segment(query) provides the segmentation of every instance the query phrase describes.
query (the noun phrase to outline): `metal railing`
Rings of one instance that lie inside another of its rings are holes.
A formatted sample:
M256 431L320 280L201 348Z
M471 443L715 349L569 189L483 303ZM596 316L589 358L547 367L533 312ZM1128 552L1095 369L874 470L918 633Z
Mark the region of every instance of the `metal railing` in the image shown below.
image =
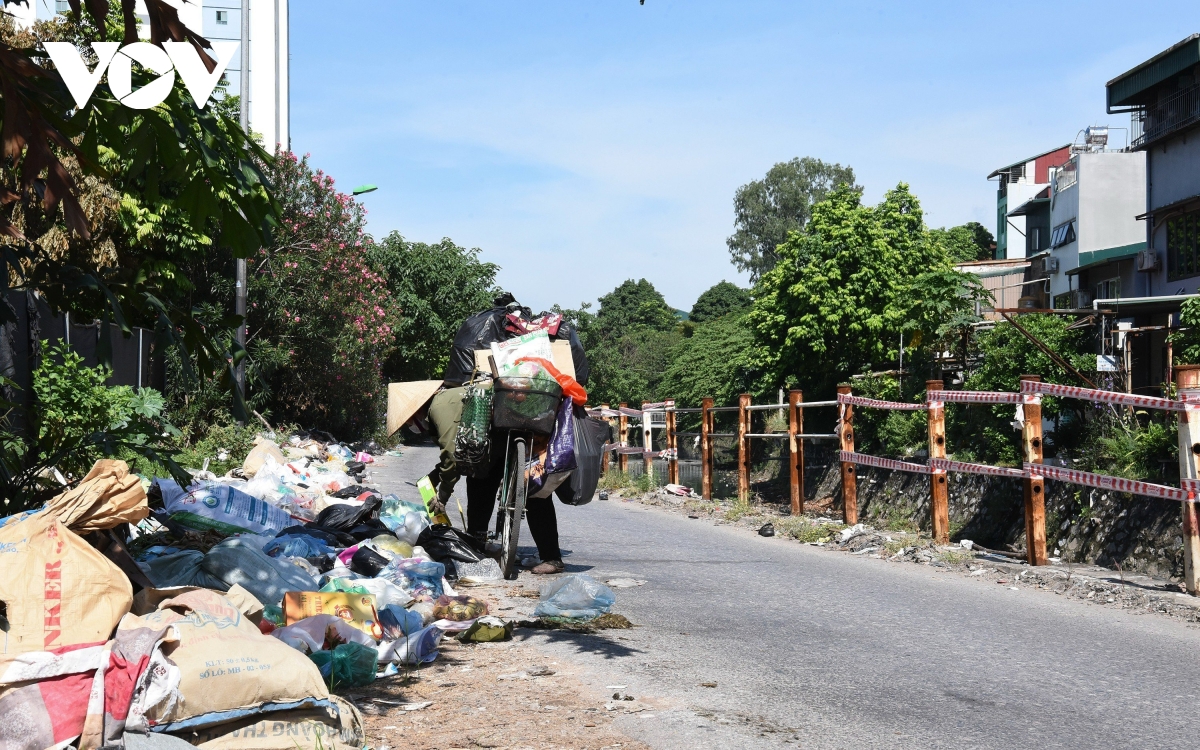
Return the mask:
M1200 121L1200 84L1196 84L1180 91L1157 104L1144 107L1133 112L1131 124L1132 147L1140 147L1162 138Z

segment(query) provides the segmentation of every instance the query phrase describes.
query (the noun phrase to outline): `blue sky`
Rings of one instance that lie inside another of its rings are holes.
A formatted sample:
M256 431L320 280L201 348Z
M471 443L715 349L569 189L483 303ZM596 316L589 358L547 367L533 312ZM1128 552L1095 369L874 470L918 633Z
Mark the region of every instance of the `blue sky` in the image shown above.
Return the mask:
M292 146L349 188L374 183L380 190L364 197L375 237L397 230L410 239L429 241L449 237L502 267L498 282L535 310L594 300L628 278L648 278L675 308L689 309L699 293L722 278L746 284L730 263L725 240L733 230L732 198L736 188L792 156L812 156L853 166L872 203L899 181L908 182L922 201L931 227L979 220L994 231L995 186L984 179L993 169L1070 141L1089 123L1128 128L1128 115L1105 114L1104 82L1200 29L1200 6L1194 2L831 3L685 0L510 1L374 2L291 2Z

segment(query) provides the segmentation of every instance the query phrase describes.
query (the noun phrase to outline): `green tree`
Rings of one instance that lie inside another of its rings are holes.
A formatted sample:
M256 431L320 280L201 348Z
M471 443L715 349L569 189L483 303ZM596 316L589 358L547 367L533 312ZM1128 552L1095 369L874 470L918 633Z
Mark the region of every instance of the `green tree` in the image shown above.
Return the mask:
M980 223L972 221L965 224L949 228L930 229L930 233L936 241L941 242L954 262L958 263L989 259L993 257L995 240L991 232Z
M762 278L755 290L755 304L748 318L758 342L752 363L763 370L767 385L799 385L812 394L829 394L835 384L854 373L894 367L902 332L907 348L927 347L937 336L941 321L957 313L969 313L982 290L955 271L943 245L930 239L916 198L902 182L876 208L862 205L860 190L843 185L814 207L812 219L802 232L795 233L779 248L780 262Z
M1010 323L1002 322L978 335L978 345L983 359L965 381L964 389L990 391L1019 391L1021 374L1039 374L1048 382L1070 385L1083 385L1036 347ZM972 460L1020 465L1020 434L1012 425L1015 409L1010 405L954 405L947 413L948 443L954 447L956 455ZM1095 370L1095 339L1092 330L1070 328L1071 321L1056 315L1030 314L1020 316L1020 325L1081 371ZM1079 421L1090 404L1051 397L1042 397L1042 417L1060 423L1052 438L1047 439L1056 449L1074 445L1084 436Z
M712 397L718 405L734 404L739 394L752 391L756 385L757 373L751 362L754 338L742 315L731 314L697 327L694 334L676 344L657 389L663 398L674 398L680 406L692 407L699 406L703 398Z
M677 322L675 312L650 282L643 278L636 281L631 279L624 282L608 294L599 298L600 306L595 318L595 325L606 339L637 330L669 331L673 329Z
M479 260L480 250L460 247L447 238L432 244L406 240L399 232L392 232L380 242L368 246L367 255L374 266L384 274L391 299L403 312L403 318L395 332L395 350L385 363L384 375L390 382L441 378L447 366L453 338L462 321L471 314L489 308L498 290L495 284L498 265Z
M753 181L738 188L734 196L735 233L726 240L732 261L739 270L748 272L755 282L774 266L779 258L777 247L787 241L790 233L802 229L809 219L812 207L841 185L854 186L855 176L852 168L838 164L829 164L810 156L775 164L762 179Z
M723 280L701 294L692 308L688 318L690 322L699 324L715 320L731 313L746 311L752 306L752 300L749 291Z

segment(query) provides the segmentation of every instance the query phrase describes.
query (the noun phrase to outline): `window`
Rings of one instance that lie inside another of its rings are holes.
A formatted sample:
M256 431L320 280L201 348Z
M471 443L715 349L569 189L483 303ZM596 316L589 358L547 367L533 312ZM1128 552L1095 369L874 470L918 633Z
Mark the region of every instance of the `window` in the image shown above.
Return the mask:
M1121 283L1120 277L1097 282L1093 287L1094 291L1094 299L1120 299Z
M229 14L227 10L217 10L215 16L216 14L216 23L219 25L228 25L228 16Z
M71 9L70 4L68 0L55 0L55 12L58 14L63 14L69 12Z
M1074 219L1059 225L1054 228L1052 234L1050 244L1051 248L1057 248L1075 241Z
M1167 224L1167 247L1168 279L1175 280L1200 275L1200 222L1200 210L1169 218Z
M1041 248L1040 228L1035 227L1029 230L1027 237L1027 254L1034 253L1040 250Z

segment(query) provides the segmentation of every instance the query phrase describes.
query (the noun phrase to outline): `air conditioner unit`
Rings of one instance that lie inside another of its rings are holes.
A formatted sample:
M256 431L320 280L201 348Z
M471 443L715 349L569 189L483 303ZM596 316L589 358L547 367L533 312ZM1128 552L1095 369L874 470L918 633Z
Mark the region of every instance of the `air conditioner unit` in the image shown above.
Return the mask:
M1055 257L1046 257L1044 261L1045 272L1050 273L1059 273L1059 259Z
M1147 249L1139 252L1137 256L1137 271L1155 271L1160 268L1159 261L1159 257L1156 251L1152 249Z
M1080 309L1089 307L1093 300L1092 294L1087 290L1081 290L1077 289L1070 291L1070 307L1073 309Z

